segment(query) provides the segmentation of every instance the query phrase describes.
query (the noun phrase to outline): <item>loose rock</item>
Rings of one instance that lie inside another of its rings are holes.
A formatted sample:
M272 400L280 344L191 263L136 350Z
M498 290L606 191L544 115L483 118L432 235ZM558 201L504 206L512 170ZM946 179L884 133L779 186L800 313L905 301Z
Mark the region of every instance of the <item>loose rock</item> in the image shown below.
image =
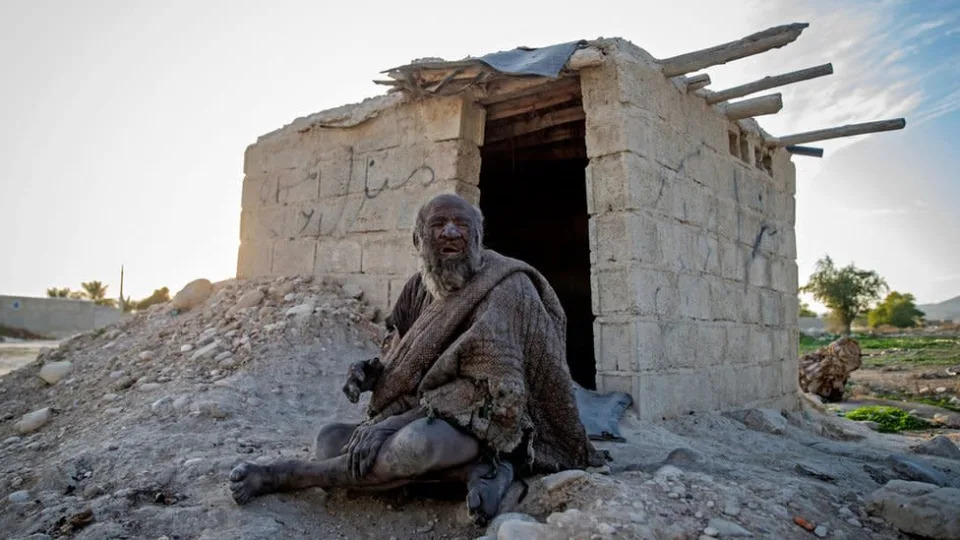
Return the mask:
M233 316L240 310L254 307L260 304L264 297L264 294L259 289L255 289L250 291L239 297L234 306L225 314L229 317Z
M939 435L930 440L912 448L914 452L953 459L960 459L960 449L948 438L942 435Z
M345 295L350 298L356 299L360 299L364 293L361 287L357 285L353 284L346 284L342 286L342 290Z
M54 385L65 377L72 369L72 363L69 361L61 361L55 362L45 363L40 370L39 377L44 380L47 384Z
M869 514L881 517L903 532L937 539L960 538L960 489L940 487L927 483L893 480L867 497L866 508Z
M950 481L944 474L930 466L916 459L903 455L895 454L890 456L886 460L896 472L906 479L909 480L934 484L940 486L950 486Z
M497 540L544 540L549 538L550 528L546 525L539 523L514 520L504 523L500 528L497 536Z
M197 404L196 411L199 415L217 419L221 419L226 418L229 414L222 406L221 404L215 401L205 401Z
M573 469L549 475L542 479L542 486L548 491L554 491L563 486L579 480L587 476L587 473L581 470Z
M30 493L25 490L21 490L8 494L8 500L12 503L27 503L30 499Z
M23 415L17 423L15 427L18 433L22 435L34 432L44 426L50 420L52 413L50 407L46 407Z
M203 303L210 295L213 289L212 284L209 280L201 278L190 282L174 296L170 304L172 308L182 310L189 310Z
M819 525L815 528L814 533L815 535L820 538L824 538L827 536L828 532L827 528L823 525Z
M712 528L717 531L721 537L754 537L753 533L749 531L737 524L727 520L717 518L713 518L708 521L708 528Z
M211 342L196 350L191 356L191 360L194 361L215 356L220 345L219 341L213 339Z
M173 400L170 396L165 396L153 402L150 407L153 412L160 412L164 410L172 408Z
M315 306L314 302L308 302L292 307L286 310L285 314L289 317L300 317L307 316L313 313Z
M144 350L137 355L138 359L142 361L149 361L155 359L155 352L148 350Z
M505 523L509 521L521 521L537 523L537 520L530 515L522 513L509 512L498 515L494 518L488 526L485 532L488 537L496 538L501 527Z

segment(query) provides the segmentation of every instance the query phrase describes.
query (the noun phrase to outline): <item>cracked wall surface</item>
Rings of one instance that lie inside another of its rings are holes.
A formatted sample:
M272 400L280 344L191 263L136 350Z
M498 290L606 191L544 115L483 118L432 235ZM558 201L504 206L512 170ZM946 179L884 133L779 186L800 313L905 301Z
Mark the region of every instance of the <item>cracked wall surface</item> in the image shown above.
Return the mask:
M351 127L323 127L308 117L263 137L247 149L245 159L237 277L272 275L323 274L359 285L370 303L384 311L399 293L407 278L418 269L412 245L412 230L417 209L426 200L439 193L455 193L477 203L480 159L478 144L482 141L484 110L459 96L385 106L369 119Z
M625 391L634 396L640 416L652 419L701 411L756 406L795 407L797 392L797 276L794 219L795 170L786 150L770 151L760 145L759 133L751 122L732 123L696 96L687 95L652 66L646 53L626 43L604 65L581 71L584 106L587 112L588 188L595 343L599 389Z

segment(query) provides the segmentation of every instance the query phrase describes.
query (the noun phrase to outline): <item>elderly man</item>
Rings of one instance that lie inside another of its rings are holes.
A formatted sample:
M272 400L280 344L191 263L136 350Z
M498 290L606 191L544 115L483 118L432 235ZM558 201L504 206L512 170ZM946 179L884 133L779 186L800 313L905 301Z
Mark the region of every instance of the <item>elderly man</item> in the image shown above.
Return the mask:
M281 461L265 465L242 463L229 474L233 498L241 505L254 496L276 491L315 487L330 488L385 489L416 482L455 481L466 483L468 509L479 523L494 516L515 475L601 465L602 458L589 441L579 418L565 356L566 322L562 307L547 281L529 265L482 248L482 216L479 210L456 195L439 195L419 210L412 240L419 256L420 270L406 284L387 321L391 342L383 358L352 364L344 391L354 403L363 391L372 391L367 420L360 424L331 424L321 429L316 441L316 462Z

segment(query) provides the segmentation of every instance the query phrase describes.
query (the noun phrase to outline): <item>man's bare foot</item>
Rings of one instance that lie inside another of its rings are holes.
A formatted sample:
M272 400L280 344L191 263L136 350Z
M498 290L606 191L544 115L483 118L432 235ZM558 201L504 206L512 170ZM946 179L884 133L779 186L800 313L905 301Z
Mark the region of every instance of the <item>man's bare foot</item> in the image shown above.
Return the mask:
M231 472L229 476L231 494L236 503L242 505L246 503L252 498L263 494L272 492L276 489L274 480L266 467L248 462L244 462L236 466Z
M478 525L485 525L498 514L500 505L514 478L514 470L512 464L503 460L495 465L487 463L478 463L470 472L467 484L467 503L469 514Z

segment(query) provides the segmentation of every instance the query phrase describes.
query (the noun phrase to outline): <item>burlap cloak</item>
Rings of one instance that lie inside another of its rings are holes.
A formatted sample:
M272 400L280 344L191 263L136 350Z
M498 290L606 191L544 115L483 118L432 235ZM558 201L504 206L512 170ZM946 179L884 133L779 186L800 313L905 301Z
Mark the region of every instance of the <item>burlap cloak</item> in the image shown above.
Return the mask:
M523 456L528 467L542 472L601 465L603 460L589 441L579 418L566 359L566 318L555 293L541 274L525 263L485 249L481 270L460 290L435 301L427 291L417 273L406 284L387 322L397 335L383 360L385 369L373 392L369 408L370 423L421 405L431 416L442 418L475 435L488 450Z

